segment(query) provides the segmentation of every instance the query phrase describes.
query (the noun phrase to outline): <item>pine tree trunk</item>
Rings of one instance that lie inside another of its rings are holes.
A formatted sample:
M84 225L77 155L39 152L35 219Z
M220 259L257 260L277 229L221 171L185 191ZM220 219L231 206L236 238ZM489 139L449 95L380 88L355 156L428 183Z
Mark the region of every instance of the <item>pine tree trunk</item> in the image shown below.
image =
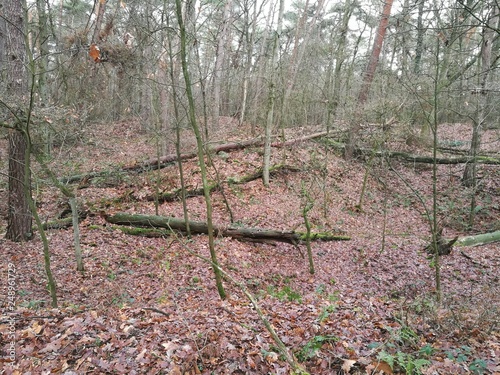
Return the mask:
M9 178L8 213L8 222L6 238L17 242L29 240L32 236L32 216L28 201L31 190L30 181L31 179L29 165L28 142L24 133L20 130L11 130L9 134Z
M6 238L15 241L25 241L30 239L32 235L32 215L28 200L31 198L30 149L29 139L27 131L28 125L27 116L22 108L23 102L22 97L26 95L28 90L28 77L26 67L26 48L23 30L25 30L25 11L20 0L4 1L4 13L6 21L6 38L7 76L7 93L12 102L8 103L15 112L11 114L15 117L13 128L9 133L9 166L8 173L9 177L8 198L8 221Z
M348 140L345 151L345 155L346 159L352 159L355 146L361 127L361 113L367 100L368 96L378 63L380 54L382 50L383 45L391 11L393 0L386 0L375 37L370 59L366 68L361 89L360 90L357 101L358 107L357 112L351 125L348 136Z

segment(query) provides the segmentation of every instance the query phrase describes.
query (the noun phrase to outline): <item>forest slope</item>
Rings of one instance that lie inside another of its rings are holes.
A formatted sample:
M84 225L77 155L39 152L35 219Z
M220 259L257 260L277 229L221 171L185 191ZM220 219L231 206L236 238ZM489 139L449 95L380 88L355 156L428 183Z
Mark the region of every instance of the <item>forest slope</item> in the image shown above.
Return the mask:
M223 226L231 225L305 231L302 209L306 203L302 190L307 190L315 203L308 216L314 230L346 233L351 241L312 243L317 274L309 275L303 245L249 243L221 237L215 242L222 267L251 290L283 341L312 374L333 374L352 364L351 373L372 373L379 360L394 361L394 372L403 372L408 364L425 359L424 374L499 373L500 352L498 322L500 313L499 244L494 243L474 248L458 248L442 259L443 305L437 308L434 301L434 272L424 250L431 237L423 206L415 190L430 209L432 169L430 165L391 161L395 174L382 159L347 161L320 142L310 141L273 151L274 163L290 164L298 170L275 174L268 189L258 179L242 185L227 184L213 193L214 223ZM90 373L239 374L289 373L289 367L277 353L274 344L240 289L226 281L229 299L219 301L210 266L184 249L208 256L207 238L202 235L188 239L174 236L154 238L127 235L105 222L99 211L155 214L154 202L144 199L157 191L168 191L179 187L176 165L159 170L138 174L119 174L92 180L76 192L81 206L90 213L81 224L81 241L84 253L85 276L76 273L71 230L49 230L53 273L58 285L59 309L49 309L40 239L19 245L0 238L4 276L9 263L16 269L16 361L9 373ZM148 159L156 154L154 137L139 131L137 122L88 126L82 141L54 150L53 167L61 177ZM470 192L460 184L463 165L442 165L438 166L439 215L446 237L465 236ZM482 165L474 232L488 232L500 229L500 167ZM255 172L261 165L261 149L251 148L211 156L211 179L221 181ZM39 175L36 196L42 218L52 220L66 207L65 198ZM466 125L449 124L441 126L440 141L444 144L469 140ZM247 129L236 129L229 119L211 141L218 142L241 140ZM187 199L191 220L204 221L205 207L202 196ZM184 162L188 187L201 187L196 159ZM157 214L183 218L181 202L161 202ZM498 132L491 131L484 136L484 153L500 151ZM408 151L409 146L395 138L388 147ZM319 129L292 129L290 136L306 135ZM361 210L359 204L363 181L368 168L367 183ZM190 152L195 142L186 135L183 149ZM0 323L2 334L9 330L7 318ZM8 352L8 342L1 341L2 356ZM1 283L3 296L7 296L6 276ZM2 185L0 202L5 202L6 190ZM0 232L4 232L6 223L1 219ZM411 149L416 153L427 153L422 149ZM234 219L231 224L228 206Z

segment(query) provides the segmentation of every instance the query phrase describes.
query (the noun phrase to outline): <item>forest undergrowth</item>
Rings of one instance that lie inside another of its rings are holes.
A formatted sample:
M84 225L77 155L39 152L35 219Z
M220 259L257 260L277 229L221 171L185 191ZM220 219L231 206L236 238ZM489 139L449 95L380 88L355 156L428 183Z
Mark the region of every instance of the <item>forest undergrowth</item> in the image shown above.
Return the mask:
M221 185L212 193L215 225L305 231L304 205L312 204L306 215L313 231L348 234L350 241L312 241L315 275L309 273L305 244L243 242L222 236L215 241L221 267L251 292L286 346L311 374L500 374L499 242L475 247L455 247L451 254L441 257L442 303L437 304L433 265L425 249L432 238L424 208L432 205L432 165L364 155L348 163L327 141L311 140L273 150L273 163L293 167L273 173L269 189L258 179L239 185L227 181L259 171L263 160L261 146L210 155L208 162L211 181ZM57 283L59 309L50 308L40 238L21 244L0 239L2 259L2 298L7 304L9 267L15 274L15 310L0 320L2 368L5 374L103 374L288 374L292 372L241 289L226 279L227 300L219 300L210 265L186 250L208 257L207 237L177 233L158 237L132 236L107 222L103 217L117 212L155 214L155 204L146 197L180 188L177 164L144 173L112 173L116 168L151 159L157 154L155 137L134 121L89 125L77 136L53 148L50 165L59 178L108 169L110 173L74 184L80 209L86 213L80 225L85 274L76 272L71 228L48 230L53 273ZM463 164L438 165L438 218L446 239L500 230L500 169L494 165L479 165L480 185L475 193L461 184ZM47 223L67 211L67 200L34 165L34 195L41 216ZM381 143L376 125L363 129L367 145L430 156L425 146L409 146L396 134ZM440 144L466 150L471 129L465 124L442 124L439 136ZM246 140L250 131L228 118L207 142L214 144ZM202 187L196 158L182 162L188 190ZM482 152L499 157L500 143L498 129L484 132ZM205 221L203 196L189 196L187 204L191 221ZM159 202L158 215L184 217L180 200ZM7 191L5 178L0 181L0 234L5 232ZM298 138L321 129L287 128L287 139ZM182 147L184 152L193 151L195 142L186 130ZM472 193L477 195L473 228L468 222ZM11 340L6 339L14 326L15 362L9 362ZM330 138L342 141L343 129L334 130ZM2 156L0 167L4 174L8 163ZM165 148L174 152L170 141Z

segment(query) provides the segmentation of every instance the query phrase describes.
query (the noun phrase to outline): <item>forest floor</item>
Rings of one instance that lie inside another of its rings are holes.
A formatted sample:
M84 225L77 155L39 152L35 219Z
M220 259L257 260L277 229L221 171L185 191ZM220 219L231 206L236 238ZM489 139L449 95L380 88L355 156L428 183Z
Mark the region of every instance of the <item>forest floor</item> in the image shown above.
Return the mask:
M264 187L260 179L241 185L223 183L223 189L213 192L214 224L305 231L303 209L307 203L306 190L314 206L307 214L313 231L330 231L351 236L349 241L311 242L316 274L309 273L305 244L255 243L220 237L215 243L221 267L250 291L286 346L311 374L374 374L387 373L460 374L500 374L500 243L473 247L456 247L450 255L441 257L442 304L436 304L435 270L425 250L431 237L425 209L432 210L432 166L391 160L390 165L380 158L345 161L340 154L317 139L273 150L273 162L295 167L272 175L270 187ZM1 296L4 313L0 321L0 367L5 374L291 374L290 368L241 289L226 279L227 300L219 299L211 266L192 254L209 255L207 235L197 235L189 239L180 234L157 238L128 235L107 223L99 213L112 214L116 212L155 214L155 204L143 198L160 191L169 191L179 187L178 168L174 165L155 171L137 174L118 173L82 182L77 192L79 206L90 213L80 224L85 273L76 272L72 228L47 231L50 244L52 270L57 283L58 309L50 308L40 236L24 244L3 240L7 196L6 177L0 184ZM51 166L59 177L115 168L155 157L157 139L133 121L110 124L95 124L79 129L76 137L63 139L53 151ZM467 230L472 191L461 184L463 164L438 166L438 217L446 238L500 230L500 166L481 165L473 230ZM256 172L261 166L262 148L254 147L210 156L210 180L238 177ZM34 165L34 195L42 219L49 222L67 207L67 200ZM440 145L467 150L471 127L461 124L442 124L439 133ZM213 144L248 139L249 129L239 127L227 118L210 140ZM389 149L431 155L423 146L408 146L396 128L385 144ZM206 205L202 196L187 198L190 220L204 221ZM196 158L182 163L188 187L202 186ZM500 141L498 130L485 131L482 151L499 157ZM157 214L183 218L181 201L160 203ZM368 144L381 143L378 125L362 129ZM290 129L287 140L309 134L319 129ZM183 136L183 150L192 152L195 143L188 131ZM15 290L15 311L8 312L9 290ZM7 161L4 153L0 165L2 173L6 173ZM360 205L363 182L367 171L366 188ZM15 362L10 362L11 346L15 347Z

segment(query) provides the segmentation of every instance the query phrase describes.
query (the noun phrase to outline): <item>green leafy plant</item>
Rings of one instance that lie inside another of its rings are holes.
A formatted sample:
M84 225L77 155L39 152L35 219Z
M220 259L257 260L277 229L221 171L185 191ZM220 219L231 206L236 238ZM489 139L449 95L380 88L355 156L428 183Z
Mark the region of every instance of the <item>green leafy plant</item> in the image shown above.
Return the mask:
M277 289L273 286L268 286L267 290L268 294L280 300L280 301L284 301L285 299L291 302L296 301L300 303L302 302L302 298L300 294L297 292L291 289L290 286L286 285L281 289Z
M446 352L447 358L453 360L459 363L466 363L470 361L468 366L469 369L472 373L480 375L487 373L487 364L485 360L478 358L476 358L471 361L470 360L472 355L472 348L465 345L463 345L458 348L456 348Z
M114 297L113 298L111 302L112 304L116 305L120 308L122 308L127 305L131 304L135 301L134 298L130 297L128 293L126 292L124 292Z
M338 341L338 337L331 335L321 336L323 335L317 335L312 338L298 351L296 355L298 360L302 362L309 360L316 356L318 352L325 343Z
M377 356L378 360L386 362L393 370L401 371L408 375L416 375L421 374L423 369L430 364L430 356L434 353L435 349L429 344L423 346L416 350L419 339L418 334L409 326L399 321L401 325L398 329L387 328L391 336L388 342L383 344L379 343L373 343L369 345L369 348L380 350Z
M325 284L320 284L316 287L315 291L318 295L322 295L324 294L326 289Z
M459 363L467 362L471 353L472 349L466 345L462 345L462 346L446 352L447 358L453 360Z
M476 358L469 364L469 370L475 374L479 374L481 375L487 373L487 365L485 360Z
M37 310L42 307L45 306L46 302L45 300L30 300L32 301L20 303L20 306L28 308L28 309Z
M417 375L422 373L422 369L426 366L430 364L429 360L425 358L414 357L413 355L406 353L402 351L397 351L396 353L392 354L385 351L381 351L377 357L380 361L385 361L393 370L397 367L404 371L405 374L410 375Z
M335 305L329 305L323 307L321 312L319 316L318 317L318 322L321 323L325 321L330 315L332 313L335 311L336 307Z

